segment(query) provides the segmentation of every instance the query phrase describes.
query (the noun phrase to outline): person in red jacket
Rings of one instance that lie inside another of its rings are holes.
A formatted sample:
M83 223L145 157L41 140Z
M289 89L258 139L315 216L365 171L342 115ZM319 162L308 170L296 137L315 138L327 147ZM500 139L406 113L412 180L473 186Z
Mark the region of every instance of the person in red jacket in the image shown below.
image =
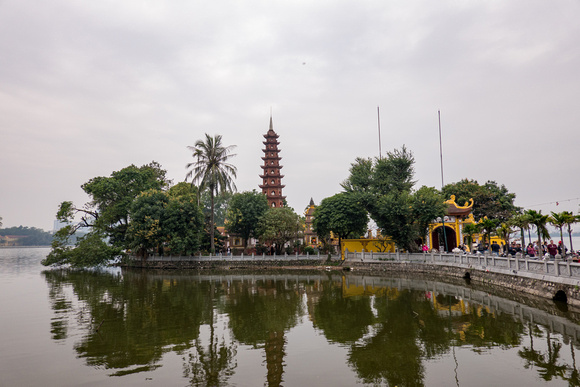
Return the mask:
M550 258L554 258L557 253L558 255L558 249L556 244L554 244L553 240L550 240L550 242L547 246L547 249L550 256Z

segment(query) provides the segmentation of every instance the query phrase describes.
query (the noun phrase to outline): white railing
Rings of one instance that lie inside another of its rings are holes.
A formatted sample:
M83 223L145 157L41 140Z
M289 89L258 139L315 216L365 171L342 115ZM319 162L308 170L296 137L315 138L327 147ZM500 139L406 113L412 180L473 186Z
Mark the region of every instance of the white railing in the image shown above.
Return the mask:
M147 257L146 262L185 262L208 261L237 262L236 261L244 262L253 261L291 261L308 260L323 261L328 259L328 254L293 254L272 255L260 254L247 254L235 255L218 253L213 255L206 255L176 256L171 255L167 256L151 255ZM336 261L341 259L339 255L332 255L331 259ZM142 259L138 257L133 256L129 258L137 262Z
M517 274L521 272L539 275L546 275L560 277L566 277L574 279L580 279L580 264L572 261L559 259L553 260L532 259L521 255L504 257L494 255L484 254L446 253L433 252L425 253L417 253L397 252L393 253L357 252L346 252L345 259L348 262L380 263L390 261L420 263L442 264L466 268L473 267L483 270L494 269L504 271L508 271L512 274Z

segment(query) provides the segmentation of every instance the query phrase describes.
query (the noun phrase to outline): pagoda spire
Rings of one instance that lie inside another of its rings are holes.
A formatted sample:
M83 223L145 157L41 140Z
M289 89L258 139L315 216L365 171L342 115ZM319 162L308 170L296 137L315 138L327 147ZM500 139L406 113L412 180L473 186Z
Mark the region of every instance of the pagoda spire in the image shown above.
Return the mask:
M279 141L277 140L279 136L276 133L273 128L272 113L270 116L269 129L267 133L263 136L266 140L262 143L266 146L263 150L265 156L261 158L265 163L260 167L264 170L260 177L263 183L259 186L263 194L267 196L269 207L280 207L284 206L284 200L286 197L282 195L282 190L285 186L280 182L284 176L279 173L282 167L280 164L281 157L279 155L280 150L278 149Z

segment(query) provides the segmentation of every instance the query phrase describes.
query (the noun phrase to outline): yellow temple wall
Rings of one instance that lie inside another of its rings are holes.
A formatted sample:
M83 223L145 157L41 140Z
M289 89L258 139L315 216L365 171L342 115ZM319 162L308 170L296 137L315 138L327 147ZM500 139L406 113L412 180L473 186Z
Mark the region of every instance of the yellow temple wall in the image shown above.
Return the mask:
M393 242L388 240L380 239L370 239L363 238L359 239L342 239L342 254L347 248L349 252L360 252L364 249L365 252L395 252L395 246Z

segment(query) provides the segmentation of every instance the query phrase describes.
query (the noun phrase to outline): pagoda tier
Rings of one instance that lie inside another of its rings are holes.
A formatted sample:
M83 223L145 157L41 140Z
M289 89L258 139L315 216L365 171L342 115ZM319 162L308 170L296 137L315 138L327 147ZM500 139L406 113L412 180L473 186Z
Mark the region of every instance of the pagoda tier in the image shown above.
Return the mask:
M281 180L284 176L279 173L282 167L280 164L281 157L279 155L280 149L278 149L279 142L276 138L280 137L274 132L273 128L272 117L270 117L270 124L268 132L263 137L267 140L263 142L265 148L261 150L265 153L263 158L264 164L260 167L263 169L263 173L259 176L262 180L262 184L258 186L266 196L271 207L282 207L284 204L284 199L286 198L282 193L282 189L286 186L281 183Z
M283 175L274 176L272 175L260 175L259 177L263 179L266 179L279 180L285 176Z

